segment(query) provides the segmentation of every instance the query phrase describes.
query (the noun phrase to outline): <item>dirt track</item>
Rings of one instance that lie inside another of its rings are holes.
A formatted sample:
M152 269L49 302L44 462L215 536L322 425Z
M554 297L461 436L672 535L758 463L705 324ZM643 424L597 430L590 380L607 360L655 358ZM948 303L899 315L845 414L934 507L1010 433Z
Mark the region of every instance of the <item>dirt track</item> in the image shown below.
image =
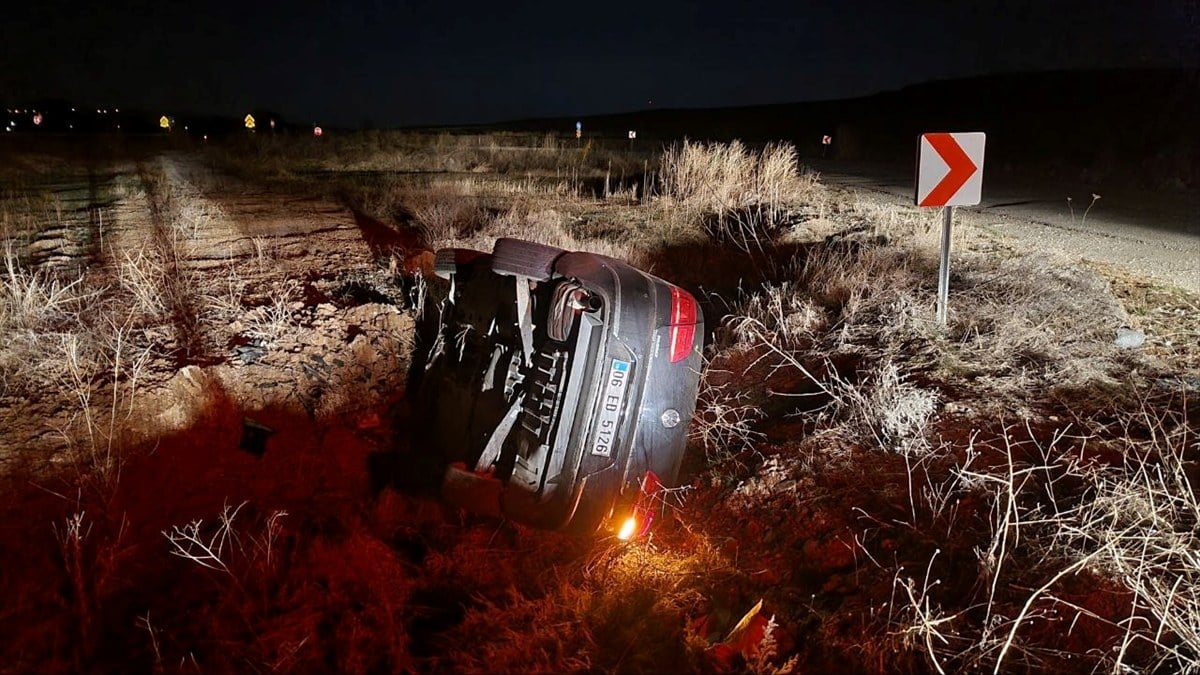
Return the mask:
M170 234L176 241L170 274L186 280L187 306L170 313L172 325L149 326L162 337L141 372L126 432L147 440L189 427L210 405L214 390L224 390L250 411L270 406L324 418L394 398L397 378L402 381L411 343L411 320L397 309L406 299L383 296L378 289L392 289L387 272L376 266L377 236L369 242L354 214L339 205L313 198L270 194L212 174L186 157L167 156L160 158L165 185L149 186L136 165L124 165L92 177L88 184L54 186L69 214L62 226L42 233L33 247L33 260L41 265L85 270L88 287L119 288L132 261L152 252L161 209L169 207L185 231ZM80 406L34 392L26 396L5 396L0 403L5 418L0 445L9 453L22 448L24 457L49 457L53 463L66 461L69 431L79 424ZM99 387L88 394L98 403L108 393Z

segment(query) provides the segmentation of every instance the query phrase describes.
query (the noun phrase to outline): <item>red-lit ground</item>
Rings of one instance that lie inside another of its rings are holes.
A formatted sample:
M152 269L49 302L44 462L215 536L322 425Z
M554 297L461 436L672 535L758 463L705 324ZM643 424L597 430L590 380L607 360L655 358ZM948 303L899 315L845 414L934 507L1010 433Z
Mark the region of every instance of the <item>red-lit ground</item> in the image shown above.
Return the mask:
M503 199L439 193L437 185L371 182L375 175L306 179L271 172L239 178L194 156L170 154L62 165L53 181L58 214L8 201L5 237L27 245L33 267L83 272L89 299L71 317L50 316L36 341L14 319L0 400L0 672L234 672L579 671L929 672L986 669L1086 671L1114 661L1151 668L1174 646L1186 664L1193 638L1177 626L1155 647L1129 627L1154 626L1155 615L1103 564L1082 564L1071 513L1103 496L1092 468L1121 466L1132 449L1178 447L1193 475L1196 371L1194 297L1123 276L1016 261L1008 268L962 263L954 338L885 317L917 313L897 290L909 281L928 291L927 261L890 242L878 223L917 216L837 195L796 206L803 219L749 252L729 240L651 232L661 215L624 198L571 197L526 184ZM404 390L414 353L424 272L435 218L463 242L522 231L613 252L614 247L703 298L713 335L687 480L647 541L577 540L455 510L437 499L436 468L419 446ZM1142 327L1151 338L1137 354L1114 349L1107 321ZM169 268L148 299L137 282L139 254ZM59 337L101 335L74 371ZM31 211L59 227L22 240L17 214ZM1011 255L996 239L964 239L964 254Z

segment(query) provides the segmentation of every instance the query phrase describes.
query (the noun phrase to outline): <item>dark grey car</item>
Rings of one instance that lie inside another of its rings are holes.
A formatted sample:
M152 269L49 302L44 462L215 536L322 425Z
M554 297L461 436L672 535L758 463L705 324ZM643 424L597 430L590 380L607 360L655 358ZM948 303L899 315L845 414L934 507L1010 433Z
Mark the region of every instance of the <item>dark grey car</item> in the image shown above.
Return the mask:
M695 408L700 367L703 320L695 299L684 290L618 260L587 252L573 252L515 239L499 239L490 254L462 249L442 249L436 256L437 275L449 280L451 288L441 307L440 325L418 385L419 423L429 425L428 437L448 461L442 489L448 500L477 511L498 513L531 526L590 534L603 527L623 526L625 537L644 531L654 511L646 506L647 494L676 484L686 444L686 430Z

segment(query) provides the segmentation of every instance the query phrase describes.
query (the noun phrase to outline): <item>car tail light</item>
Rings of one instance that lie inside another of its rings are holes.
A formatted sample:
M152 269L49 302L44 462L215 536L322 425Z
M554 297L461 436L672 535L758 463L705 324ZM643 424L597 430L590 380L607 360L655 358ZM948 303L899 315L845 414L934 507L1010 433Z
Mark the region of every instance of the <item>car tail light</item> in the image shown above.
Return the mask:
M675 363L687 359L692 350L695 333L697 314L697 307L694 298L687 292L675 286L671 286L671 319L669 344L670 362Z

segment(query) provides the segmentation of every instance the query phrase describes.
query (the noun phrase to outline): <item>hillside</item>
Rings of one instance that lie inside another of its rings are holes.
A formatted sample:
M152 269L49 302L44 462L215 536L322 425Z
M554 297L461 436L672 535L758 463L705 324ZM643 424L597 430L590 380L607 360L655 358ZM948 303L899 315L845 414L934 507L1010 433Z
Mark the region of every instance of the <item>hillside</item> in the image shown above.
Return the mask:
M989 172L1011 175L1034 171L1064 179L1077 178L1098 185L1138 185L1175 190L1195 189L1200 183L1200 126L1193 121L1200 115L1200 70L1147 69L998 74L982 77L932 82L855 99L692 110L664 109L581 117L588 134L623 137L634 128L642 144L686 136L697 140L792 141L803 157L819 156L821 136L833 135L832 158L909 165L915 151L915 137L922 132L937 130L978 130L987 132ZM499 123L494 128L527 131L572 128L575 120L562 118Z

